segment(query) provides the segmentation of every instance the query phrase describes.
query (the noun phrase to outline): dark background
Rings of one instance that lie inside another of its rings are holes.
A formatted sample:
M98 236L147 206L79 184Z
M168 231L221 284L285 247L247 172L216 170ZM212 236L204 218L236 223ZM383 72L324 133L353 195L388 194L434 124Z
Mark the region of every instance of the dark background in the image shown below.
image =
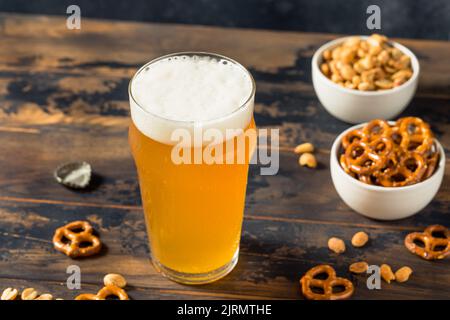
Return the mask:
M0 11L9 12L64 15L67 7L72 4L80 5L82 16L108 19L129 20L153 22L212 25L216 26L318 32L354 34L367 34L373 32L366 29L366 10L369 5L375 4L381 7L381 33L394 37L401 37L450 40L450 0L444 0L298 0L114 0L0 0Z

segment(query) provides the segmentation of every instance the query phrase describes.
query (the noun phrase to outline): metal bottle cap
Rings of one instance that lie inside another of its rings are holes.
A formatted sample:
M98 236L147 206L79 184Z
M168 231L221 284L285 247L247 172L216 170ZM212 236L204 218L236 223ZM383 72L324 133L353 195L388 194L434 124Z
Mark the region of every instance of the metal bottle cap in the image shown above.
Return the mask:
M80 189L84 188L88 186L90 182L92 170L90 164L84 161L79 162L73 162L64 164L58 167L54 172L54 176L58 183L71 188Z

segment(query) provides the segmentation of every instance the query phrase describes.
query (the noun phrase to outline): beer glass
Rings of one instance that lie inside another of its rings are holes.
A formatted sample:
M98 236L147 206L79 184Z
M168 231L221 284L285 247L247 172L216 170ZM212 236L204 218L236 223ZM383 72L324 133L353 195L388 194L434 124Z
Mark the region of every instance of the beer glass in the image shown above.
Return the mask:
M255 89L255 83L250 73L239 63L229 58L215 54L195 52L171 54L151 61L138 70L130 82L129 89L130 106L132 122L129 129L129 142L137 169L152 261L156 269L172 280L187 284L201 284L214 281L228 274L237 264L245 200L249 162L256 145L253 113ZM215 149L211 154L216 161L200 159L212 145ZM191 135L195 138L183 142L175 141L174 137Z

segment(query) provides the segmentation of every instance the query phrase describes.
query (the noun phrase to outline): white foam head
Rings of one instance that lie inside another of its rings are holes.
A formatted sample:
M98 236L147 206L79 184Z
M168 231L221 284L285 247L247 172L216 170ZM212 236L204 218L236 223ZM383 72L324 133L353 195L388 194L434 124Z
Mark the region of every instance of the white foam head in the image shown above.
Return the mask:
M132 120L138 129L147 136L162 143L169 144L175 143L171 138L171 134L175 129L184 128L191 131L196 127L202 127L203 129L214 128L223 132L227 129L243 129L248 126L253 113L254 89L254 82L249 72L235 61L218 55L199 53L174 54L157 59L145 65L139 70L131 81L129 91Z

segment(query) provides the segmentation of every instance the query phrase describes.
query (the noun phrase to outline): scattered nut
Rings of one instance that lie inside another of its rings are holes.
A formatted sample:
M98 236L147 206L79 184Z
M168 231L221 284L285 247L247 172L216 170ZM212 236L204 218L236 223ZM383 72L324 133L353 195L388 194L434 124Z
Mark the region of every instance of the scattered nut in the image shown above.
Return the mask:
M329 249L338 254L345 252L345 245L344 241L338 238L334 237L333 237L328 240L328 245Z
M390 44L387 37L377 34L373 34L366 40L356 37L349 38L341 45L332 49L323 51L323 60L320 67L323 74L335 83L344 87L363 91L384 90L391 89L405 83L408 79L412 77L411 58Z
M0 299L3 300L15 300L18 294L18 289L8 288L3 291L3 292Z
M390 266L386 264L382 264L380 268L381 277L388 283L389 283L393 280L395 280L395 276Z
M360 231L353 235L351 242L354 247L362 247L368 242L369 238L369 237L366 232Z
M357 262L352 264L349 266L349 270L350 272L358 274L367 272L368 268L368 263L364 261L360 261L362 262Z
M395 277L396 281L402 283L402 282L406 282L409 278L413 271L412 269L406 266L399 269L395 272Z
M304 143L302 144L301 144L296 147L295 146L294 152L297 154L307 153L311 153L314 152L314 145L310 143Z
M304 153L300 156L299 160L299 164L302 166L306 166L310 168L316 168L317 166L317 161L314 155L310 153Z
M390 89L394 87L394 82L390 81L392 80L382 79L384 80L379 80L375 81L375 84L380 90L385 89Z
M51 294L45 293L47 294L43 294L33 300L53 300L53 296Z
M120 288L124 288L125 287L127 283L125 278L121 275L119 274L107 274L104 278L104 284L105 286L112 285L116 286Z
M24 289L21 295L21 299L24 300L33 300L38 296L38 292L33 288L27 288L25 289Z

